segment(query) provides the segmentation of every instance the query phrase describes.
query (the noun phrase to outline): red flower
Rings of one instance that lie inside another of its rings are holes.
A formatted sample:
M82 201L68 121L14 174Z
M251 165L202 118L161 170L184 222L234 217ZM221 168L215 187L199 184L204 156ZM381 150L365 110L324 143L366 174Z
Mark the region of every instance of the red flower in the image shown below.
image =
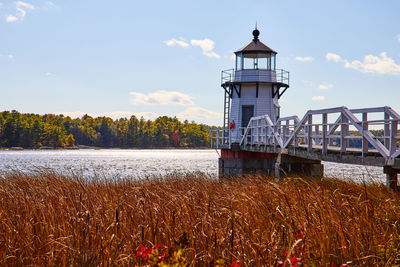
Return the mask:
M301 258L291 257L289 260L291 266L297 267L301 265L302 264L301 262Z
M150 247L148 248L143 252L142 253L142 258L145 259L148 257L148 254L152 254L151 253L153 249L153 248Z
M144 246L143 245L139 245L138 249L141 249L136 252L136 257L141 257L146 263L148 259L148 255L152 253L153 248Z
M297 234L297 238L299 239L303 239L304 237L301 231L299 230Z
M240 262L232 262L230 265L230 267L238 267L242 266L242 263Z

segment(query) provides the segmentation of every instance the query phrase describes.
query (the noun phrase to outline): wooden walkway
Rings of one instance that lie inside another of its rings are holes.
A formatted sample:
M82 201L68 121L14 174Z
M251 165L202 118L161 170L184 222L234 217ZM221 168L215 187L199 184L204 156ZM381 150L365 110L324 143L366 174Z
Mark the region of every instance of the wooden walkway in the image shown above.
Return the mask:
M268 115L252 118L246 128L240 128L240 136L231 136L230 130L212 130L211 135L211 146L215 148L236 149L247 151L273 153L280 153L307 159L329 161L333 162L377 166L387 166L400 170L400 146L400 138L398 134L398 127L400 120L400 115L389 107L358 109L351 110L345 107L308 111L301 120L296 116L281 118L274 124ZM361 148L348 147L350 139L359 140ZM382 135L375 135L379 132L375 129L381 129ZM378 117L383 119L367 119L371 117Z

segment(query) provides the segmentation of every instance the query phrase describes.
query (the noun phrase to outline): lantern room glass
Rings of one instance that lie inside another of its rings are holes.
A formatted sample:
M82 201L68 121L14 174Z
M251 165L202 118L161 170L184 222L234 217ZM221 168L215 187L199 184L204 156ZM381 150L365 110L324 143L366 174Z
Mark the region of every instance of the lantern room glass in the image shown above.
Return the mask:
M243 65L243 62L242 53L238 53L236 56L236 70L241 70Z
M276 54L274 53L237 53L236 56L236 70L256 69L267 70L276 70Z

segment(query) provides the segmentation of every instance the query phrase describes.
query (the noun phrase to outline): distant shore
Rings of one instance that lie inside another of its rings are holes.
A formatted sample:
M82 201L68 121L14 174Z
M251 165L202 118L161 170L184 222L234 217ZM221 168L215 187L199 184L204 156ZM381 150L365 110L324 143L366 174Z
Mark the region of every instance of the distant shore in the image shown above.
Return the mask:
M22 150L86 150L84 149L93 150L119 150L117 149L124 150L150 150L154 149L161 150L159 149L166 150L214 150L214 149L207 147L152 147L140 148L136 147L132 148L108 147L101 147L81 146L76 146L72 147L41 147L35 148L29 147L23 148L25 147L0 147L0 151L11 150L15 151Z

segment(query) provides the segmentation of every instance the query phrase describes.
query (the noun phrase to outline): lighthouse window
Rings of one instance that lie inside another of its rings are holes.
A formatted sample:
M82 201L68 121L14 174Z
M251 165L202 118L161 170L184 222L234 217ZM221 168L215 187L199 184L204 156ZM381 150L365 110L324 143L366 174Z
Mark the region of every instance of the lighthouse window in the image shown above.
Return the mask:
M274 70L276 69L276 59L275 54L272 54L271 59L271 69Z
M265 58L265 57L263 58L258 58L258 68L261 69L269 69L269 58Z
M255 69L256 67L256 63L255 58L244 57L244 64L243 69Z
M242 59L242 54L240 53L239 52L236 56L236 70L241 70L242 68L243 62L242 64L243 60L242 62L243 57Z

